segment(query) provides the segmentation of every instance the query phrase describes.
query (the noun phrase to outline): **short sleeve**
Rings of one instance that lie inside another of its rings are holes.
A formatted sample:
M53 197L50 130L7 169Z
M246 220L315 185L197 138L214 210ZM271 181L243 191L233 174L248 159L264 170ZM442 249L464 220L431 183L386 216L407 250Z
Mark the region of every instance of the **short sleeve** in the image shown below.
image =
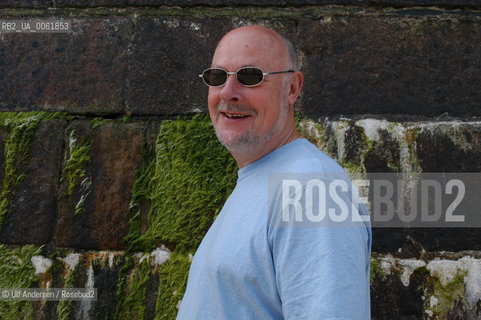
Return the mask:
M306 320L311 319L345 319L366 320L370 319L369 272L371 231L369 225L364 223L330 223L326 224L306 223L306 212L302 212L303 223L292 222L285 224L271 223L269 234L275 272L276 284L281 302L284 318L289 320L298 319ZM283 202L280 193L271 200L270 208L273 221L281 219ZM326 208L335 207L332 197L323 197L319 206L325 204ZM349 196L341 196L348 207L352 204ZM306 193L305 184L303 188L296 191ZM301 209L305 211L308 206L304 205ZM361 205L362 210L366 209Z

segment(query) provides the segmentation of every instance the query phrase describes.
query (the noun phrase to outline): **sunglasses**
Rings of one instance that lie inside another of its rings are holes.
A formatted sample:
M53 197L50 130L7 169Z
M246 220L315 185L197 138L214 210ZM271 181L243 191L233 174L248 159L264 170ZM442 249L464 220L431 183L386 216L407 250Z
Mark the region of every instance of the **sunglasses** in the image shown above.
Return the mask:
M296 72L293 70L289 70L273 72L265 72L261 69L256 67L244 67L239 69L235 72L229 72L221 68L211 68L204 70L202 74L199 75L203 80L206 85L212 87L218 87L223 86L226 82L229 75L235 74L237 79L240 84L246 87L254 87L262 83L266 75L267 75Z

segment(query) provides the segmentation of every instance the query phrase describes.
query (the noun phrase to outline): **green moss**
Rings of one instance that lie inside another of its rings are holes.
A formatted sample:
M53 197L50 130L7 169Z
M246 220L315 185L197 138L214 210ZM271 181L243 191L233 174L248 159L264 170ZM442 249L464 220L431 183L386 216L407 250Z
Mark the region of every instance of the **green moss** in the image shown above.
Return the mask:
M365 133L365 128L353 124L354 128L360 133L360 141L362 145L361 151L359 155L359 165L351 164L346 164L348 168L347 170L351 173L364 173L367 171L365 167L365 160L367 155L374 149L377 144L377 141L371 140L368 137Z
M120 120L121 123L127 123L131 121L132 120L130 116L128 115L124 115Z
M73 194L76 189L79 189L81 194L80 199L76 205L75 210L75 214L83 213L83 205L86 198L91 193L91 179L86 172L85 167L90 161L90 143L85 140L79 143L77 140L75 130L71 130L69 137L69 157L66 161L61 181L67 181L66 195L69 196Z
M416 141L421 131L420 127L409 128L403 127L403 124L398 122L390 122L387 128L387 132L392 136L396 138L399 151L399 159L396 159L396 161L391 160L388 164L389 167L397 171L410 172L421 172L420 162L416 154ZM400 135L400 127L402 127L402 131L403 135Z
M315 145L322 151L335 159L337 156L337 144L334 138L329 135L329 129L324 123L320 122L315 122L311 120L306 119L302 119L298 124L297 128L300 136L308 140ZM312 128L308 130L307 127L312 125Z
M416 142L422 130L418 127L410 129L406 129L404 137L405 142L409 157L408 161L410 166L414 172L422 172L422 169L420 161L418 157L417 158Z
M125 304L124 299L125 301L125 295L126 289L129 283L129 275L131 271L135 265L133 258L127 255L119 271L119 275L118 279L116 295L116 306L115 317L117 320L119 314L123 312L123 309Z
M159 287L156 308L156 319L160 320L175 319L176 315L178 311L177 307L184 294L186 286L190 264L190 260L188 256L184 254L180 254L172 253L169 260L164 264L160 266L159 273Z
M28 245L12 249L0 244L0 288L30 288L38 279L35 273L35 268L31 262L31 258L40 253L40 248L32 245ZM26 301L0 301L0 319L33 319L33 303Z
M432 309L438 316L442 317L446 316L449 310L453 309L455 302L460 299L464 301L464 294L465 290L464 283L464 278L466 274L461 272L456 274L450 282L443 286L439 280L435 279L433 280L434 291L433 296L438 299L437 303Z
M67 320L71 318L72 309L73 305L73 301L71 300L60 300L58 303L56 311L57 311L57 319L60 320ZM63 288L73 288L78 274L77 272L77 268L71 270L67 268L66 275L64 276L65 280L63 286Z
M28 163L30 155L30 144L38 127L42 121L53 119L69 119L68 115L64 113L30 112L0 112L0 128L6 131L8 135L5 142L5 154L4 177L1 187L0 194L0 226L8 211L11 198L16 186L24 179L26 173L22 170Z
M366 169L364 168L363 164L358 165L348 161L344 161L346 162L341 163L341 165L348 173L352 175L355 174L360 174L365 173ZM362 164L362 161L361 162Z
M144 166L137 171L130 207L131 217L129 235L125 238L130 252L138 251L145 252L150 251L162 244L174 249L168 262L159 266L159 288L156 306L156 319L175 319L177 312L177 305L184 293L190 264L188 253L195 251L235 184L237 168L235 162L225 148L218 141L207 115L197 115L191 118L164 121L160 127L155 150L146 149L144 153ZM132 257L121 267L117 295L118 300L116 318L142 319L145 313L145 297L149 274L147 265L136 267ZM142 232L143 223L146 230Z
M218 142L207 115L197 115L190 119L184 119L165 121L161 124L156 146L156 156L154 160L138 172L133 194L131 226L130 234L127 238L129 249L135 251L151 251L162 243L174 248L181 252L193 252L197 247L233 188L236 180L236 164L225 148ZM148 229L144 234L140 234L140 215L139 208L141 201L147 201L151 204L148 216Z
M142 250L142 241L140 241L141 231L141 213L142 208L141 203L148 200L150 204L151 193L153 189L152 178L155 172L155 154L149 153L144 153L144 157L146 165L137 170L136 177L137 177L132 190L132 197L130 205L131 218L130 221L130 228L129 233L125 239L125 240L129 246L129 251Z
M95 117L97 118L93 118L90 122L93 128L95 128L104 124L108 122L108 120L100 117Z
M373 258L371 258L370 269L370 284L372 285L375 279L378 277L383 276L381 277L385 276L385 274L382 269L381 267L381 263L377 259Z
M125 263L120 272L120 278L117 294L117 306L115 315L115 319L144 319L146 305L145 303L147 286L151 273L150 259L146 259L135 265L131 257L130 260Z

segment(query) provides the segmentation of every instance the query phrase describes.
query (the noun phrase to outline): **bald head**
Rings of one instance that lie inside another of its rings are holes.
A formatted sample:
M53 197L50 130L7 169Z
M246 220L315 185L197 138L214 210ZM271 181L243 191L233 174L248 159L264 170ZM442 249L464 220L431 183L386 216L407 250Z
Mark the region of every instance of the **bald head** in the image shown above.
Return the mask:
M266 58L270 59L271 58L278 62L281 62L284 68L296 70L298 69L297 58L295 49L291 42L275 31L266 27L258 25L250 25L248 26L243 26L232 30L223 37L217 46L216 53L225 46L231 46L239 41L243 41L245 49L259 50L266 53ZM216 57L216 54L214 54L214 61Z

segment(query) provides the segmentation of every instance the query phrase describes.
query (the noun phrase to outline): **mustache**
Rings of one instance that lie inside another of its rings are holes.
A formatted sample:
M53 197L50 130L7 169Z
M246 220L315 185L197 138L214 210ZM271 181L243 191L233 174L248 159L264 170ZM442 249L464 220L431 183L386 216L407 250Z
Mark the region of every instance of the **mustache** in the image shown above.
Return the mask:
M220 102L217 106L217 111L220 112L229 112L245 114L254 115L256 114L255 110L245 105L239 104L231 104L224 102Z

